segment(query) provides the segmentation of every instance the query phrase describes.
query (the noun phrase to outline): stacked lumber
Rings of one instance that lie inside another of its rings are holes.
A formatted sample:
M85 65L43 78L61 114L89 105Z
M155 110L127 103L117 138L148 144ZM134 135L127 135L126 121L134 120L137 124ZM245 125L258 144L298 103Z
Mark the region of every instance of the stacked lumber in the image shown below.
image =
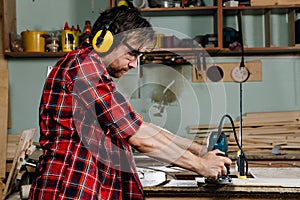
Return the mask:
M18 144L20 140L21 135L19 134L8 134L7 137L7 150L6 155L7 161L12 161L14 158L18 145Z
M280 153L299 153L300 149L300 111L288 111L284 112L269 112L253 113L249 113L242 117L242 144L244 152L259 153L272 153L272 149L276 146L280 149ZM189 132L197 135L195 139L198 143L204 144L207 139L208 135L211 131L217 131L217 125L209 126L193 126L189 127ZM222 131L227 135L229 144L229 152L236 152L238 148L235 141L233 132L230 124L224 124ZM238 140L240 140L239 136L240 132L239 122L235 120L234 124L237 134Z
M15 154L14 152L13 161L8 177L6 181L5 186L3 193L3 197L4 199L13 191L17 184L17 180L19 179L20 181L20 174L21 168L26 162L26 155L28 155L28 151L31 147L33 144L33 140L36 130L35 128L31 128L33 129L28 129L23 131L15 145L16 145ZM8 137L13 141L17 141L17 136L12 136L14 137Z
M16 154L17 148L18 150L18 146L20 139L21 135L19 134L8 134L7 137L7 143L6 160L6 172L10 172L14 158Z

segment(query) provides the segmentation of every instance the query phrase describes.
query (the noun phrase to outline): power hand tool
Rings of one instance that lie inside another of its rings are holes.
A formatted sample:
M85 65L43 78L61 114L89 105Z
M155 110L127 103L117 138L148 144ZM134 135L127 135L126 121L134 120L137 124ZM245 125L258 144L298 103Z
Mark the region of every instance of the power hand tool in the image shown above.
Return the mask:
M220 150L221 151L225 153L223 154L216 154L219 156L223 156L228 157L228 141L226 136L225 133L220 130L219 131L215 131L210 133L208 138L207 145L208 151L212 151L216 149ZM221 176L216 180L211 179L207 178L205 179L205 183L210 184L219 184L223 185L226 184L230 184L232 183L232 179L229 175L230 173L230 167L229 165L225 165L227 171L226 175L223 175Z
M218 156L224 156L228 157L228 141L226 136L224 132L222 132L222 128L223 122L225 118L228 118L231 124L234 136L236 143L239 148L239 156L237 160L237 164L239 173L239 178L246 178L248 173L248 162L241 145L238 141L237 135L234 124L233 120L230 115L227 114L223 115L221 119L218 127L218 131L211 132L209 136L207 141L207 145L208 151L211 151L217 149L225 153ZM230 171L230 166L225 165L227 169L227 173L216 180L209 179L205 179L206 184L207 183L216 184L228 184L232 183L232 180L230 176L229 177Z

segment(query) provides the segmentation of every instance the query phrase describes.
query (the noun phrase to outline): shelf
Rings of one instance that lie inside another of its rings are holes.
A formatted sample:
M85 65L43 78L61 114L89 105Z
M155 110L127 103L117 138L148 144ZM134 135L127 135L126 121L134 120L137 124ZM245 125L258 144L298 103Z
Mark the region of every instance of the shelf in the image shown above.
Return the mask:
M182 7L170 8L142 8L141 11L143 16L201 16L205 16L209 15L214 17L214 30L218 37L218 43L216 47L212 48L204 48L211 56L231 56L240 55L240 52L231 51L228 49L222 48L223 36L222 38L223 21L226 16L234 15L238 15L239 11L246 15L248 14L253 15L264 15L265 23L264 21L265 31L265 47L253 48L245 48L245 54L250 55L273 55L284 54L282 55L295 54L300 55L300 46L294 46L295 42L294 30L295 30L294 22L296 18L296 14L300 13L300 5L288 5L256 6L222 7L222 1L215 1L215 6ZM58 58L64 56L66 52L9 52L10 46L9 41L9 32L16 32L15 12L5 12L8 10L15 10L15 1L7 0L1 0L4 4L2 10L4 14L2 19L3 23L4 31L3 33L4 41L3 49L8 52L4 52L4 56L12 58ZM272 45L272 34L270 25L272 21L271 17L273 13L282 13L287 15L288 21L288 28L293 31L286 32L289 36L288 46L284 47L268 47ZM161 48L149 53L159 54L170 53L182 55L191 55L204 50L201 48L175 48L173 49ZM110 7L115 5L115 0L108 0Z
M175 54L184 56L187 55L194 55L199 53L205 50L206 52L212 56L224 56L222 55L230 56L234 56L242 54L238 51L232 51L227 48L172 48L157 48L145 54L150 55L173 55ZM269 47L249 48L245 48L245 55L254 55L259 56L257 55L276 54L300 54L300 46L295 46L291 47ZM65 52L7 52L3 54L8 57L17 58L59 58L65 55Z
M297 8L300 8L300 5L289 5L285 6L279 5L273 6L250 6L232 7L222 7L223 13L225 16L228 15L237 15L238 12L241 11L245 14L248 15L261 15L266 13L267 11L272 10L272 12L274 12L278 14L283 14L288 12L288 10L293 9L297 10Z
M244 53L247 55L259 56L260 55L267 55L282 54L280 55L295 54L300 55L300 46L295 46L293 47L268 47L250 48L246 48L244 49ZM242 53L240 52L232 51L227 48L223 48L217 53L220 55L239 55Z
M202 6L200 7L187 7L161 8L144 8L140 9L142 13L143 16L182 16L186 15L193 16L198 15L196 16L203 15L213 15L217 13L218 7L216 6ZM171 11L171 15L170 13Z
M170 53L174 53L182 55L189 54L194 54L198 52L200 52L206 50L208 52L212 53L216 53L220 51L220 49L218 48L186 48L157 48L152 51L148 53L150 54L153 53L158 54L158 53L162 54L170 52Z
M202 6L200 7L186 7L158 8L142 8L140 9L143 15L146 16L181 16L186 15L193 16L198 15L196 16L205 15L212 15L216 14L218 10L218 6ZM262 14L268 10L276 10L279 12L283 13L287 12L288 9L295 9L299 8L300 10L300 5L285 5L287 6L279 5L275 5L273 6L249 6L227 7L222 7L223 13L226 15L231 15L235 14L239 11L242 11L248 14Z
M21 58L58 58L63 56L67 53L63 52L5 52L4 55L8 57Z
M230 49L226 48L204 48L206 49L200 48L158 48L160 49L155 49L147 54L163 54L174 53L182 55L189 54L194 54L201 51L206 50L209 54L214 55L220 55L218 56L225 55L238 55L242 52L236 51L231 51ZM250 54L261 55L271 53L291 54L292 53L296 54L300 54L300 46L295 46L291 47L268 47L248 48L244 48L245 54Z
M298 5L280 5L264 6L244 6L232 7L226 6L228 7L222 7L223 10L240 10L257 9L273 9L292 8L290 9L300 8L300 4Z

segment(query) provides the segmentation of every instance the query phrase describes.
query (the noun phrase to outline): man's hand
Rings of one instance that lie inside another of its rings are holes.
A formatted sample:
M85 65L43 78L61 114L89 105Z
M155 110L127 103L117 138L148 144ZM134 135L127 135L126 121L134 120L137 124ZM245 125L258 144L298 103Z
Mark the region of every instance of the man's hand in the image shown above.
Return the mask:
M196 172L207 178L210 178L215 180L219 178L220 176L225 175L227 174L227 170L225 165L230 165L232 162L228 157L220 156L225 154L221 151L216 149L207 153L206 155L202 157L202 164L204 165L200 172Z

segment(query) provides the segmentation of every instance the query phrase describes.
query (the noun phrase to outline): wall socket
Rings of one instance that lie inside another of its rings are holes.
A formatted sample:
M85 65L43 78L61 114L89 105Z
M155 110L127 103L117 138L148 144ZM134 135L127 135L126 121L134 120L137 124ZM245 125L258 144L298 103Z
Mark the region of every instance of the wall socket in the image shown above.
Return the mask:
M193 71L193 75L192 80L194 82L215 82L217 81L210 80L208 75L207 77L207 74L209 68L213 66L217 66L222 72L223 76L216 82L234 82L234 81L231 76L231 72L233 68L240 65L240 63L236 62L229 62L227 63L216 63L207 67L205 71L202 69L199 70L194 67L192 71ZM245 68L246 66L250 73L250 75L247 81L251 81L253 82L258 81L262 81L262 64L261 60L253 60L255 61L251 61L245 62Z

